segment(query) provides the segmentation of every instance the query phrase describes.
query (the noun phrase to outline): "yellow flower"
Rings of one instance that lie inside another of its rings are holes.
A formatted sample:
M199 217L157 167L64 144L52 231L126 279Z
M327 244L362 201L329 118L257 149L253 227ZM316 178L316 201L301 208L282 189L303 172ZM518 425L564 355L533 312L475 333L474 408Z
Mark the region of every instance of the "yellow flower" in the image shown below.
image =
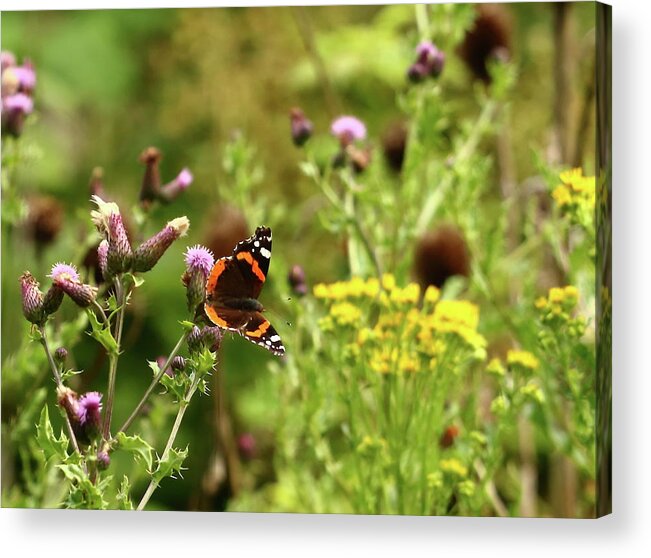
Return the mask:
M374 298L379 293L380 289L380 284L378 278L369 278L366 282L364 286L364 295L370 298Z
M529 382L524 386L520 388L520 392L526 397L530 398L537 402L541 404L544 403L545 399L544 394L539 386L533 382Z
M330 315L334 321L336 323L340 325L358 325L362 316L361 310L356 306L349 302L340 302L333 305L330 310Z
M479 308L474 304L468 301L444 300L439 302L434 311L434 319L435 323L449 322L463 325L472 329L476 329L479 321Z
M505 375L505 369L501 362L499 358L493 358L489 363L486 369L488 373L498 377L501 377Z
M527 351L521 351L509 350L507 354L507 363L510 365L518 365L527 369L536 370L539 366L539 361L534 355Z
M424 303L432 305L439 301L440 295L440 290L436 287L430 284L425 291L424 298Z
M552 287L549 291L548 297L550 302L555 303L560 303L564 301L565 297L565 293L564 289L556 287Z
M552 197L560 207L568 205L572 202L572 197L570 192L566 185L558 185L552 192Z
M444 459L439 462L439 466L441 470L445 473L461 478L465 478L468 473L467 467L461 463L458 459L454 458Z
M382 275L382 286L385 290L390 291L396 286L396 282L395 278L392 274L386 273Z
M538 298L537 298L534 304L537 309L542 309L546 308L547 304L547 299L544 297L540 297Z
M562 182L569 185L578 179L582 178L582 168L572 168L574 169L567 170L560 173L560 178Z
M393 302L400 304L414 304L418 301L420 293L420 288L418 284L414 283L411 283L404 288L395 287L391 292L389 298Z
M320 283L315 285L313 289L313 293L316 298L324 299L328 297L329 295L329 289L327 285L322 283Z

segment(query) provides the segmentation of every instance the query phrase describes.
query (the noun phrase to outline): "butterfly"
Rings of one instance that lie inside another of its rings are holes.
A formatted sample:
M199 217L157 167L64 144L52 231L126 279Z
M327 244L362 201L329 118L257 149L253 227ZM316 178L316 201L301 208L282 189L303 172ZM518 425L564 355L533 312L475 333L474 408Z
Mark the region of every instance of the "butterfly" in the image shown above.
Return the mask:
M270 227L258 227L252 236L236 245L231 256L223 257L217 260L212 268L206 284L206 299L204 310L211 322L224 329L236 332L252 342L279 356L285 354L285 348L276 330L263 315L264 307L257 299L265 282L271 258L272 236Z

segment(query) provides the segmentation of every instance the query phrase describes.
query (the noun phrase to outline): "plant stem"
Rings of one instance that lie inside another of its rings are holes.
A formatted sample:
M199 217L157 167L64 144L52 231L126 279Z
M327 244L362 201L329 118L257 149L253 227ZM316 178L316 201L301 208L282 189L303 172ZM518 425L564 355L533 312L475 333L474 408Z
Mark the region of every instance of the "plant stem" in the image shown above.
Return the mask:
M192 382L185 396L180 402L179 409L163 453L159 461L165 461L167 458L180 428L185 412L194 393L199 383L199 377ZM137 508L137 511L142 511L148 502L153 493L159 485L159 481L154 478L152 478Z
M117 432L125 432L131 425L151 394L170 365L173 358L176 356L180 349L188 334L186 331L180 338L168 357L166 362L160 369L158 373L154 378L138 404L125 422Z
M117 345L116 352L109 355L109 373L107 393L107 399L102 432L105 440L110 440L110 428L114 401L117 370L117 365L120 352L121 339L122 335L127 298L120 278L116 278L115 282L116 294L116 298L118 306L115 333L114 337Z
M63 386L62 379L48 345L44 326L39 326L39 331L41 335L41 343L43 346L50 366L58 388ZM63 414L69 434L71 442L75 451L81 454L78 443L69 418L67 412L64 410Z

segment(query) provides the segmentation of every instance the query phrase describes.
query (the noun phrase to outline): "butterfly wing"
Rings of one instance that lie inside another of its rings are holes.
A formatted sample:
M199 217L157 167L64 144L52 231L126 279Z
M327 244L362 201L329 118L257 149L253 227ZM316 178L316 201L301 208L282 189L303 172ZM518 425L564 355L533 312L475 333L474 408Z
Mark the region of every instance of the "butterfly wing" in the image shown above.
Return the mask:
M252 292L251 298L258 298L266 279L268 273L271 255L272 241L272 235L270 227L258 227L253 235L249 238L238 243L235 248L232 256L239 266L242 276Z

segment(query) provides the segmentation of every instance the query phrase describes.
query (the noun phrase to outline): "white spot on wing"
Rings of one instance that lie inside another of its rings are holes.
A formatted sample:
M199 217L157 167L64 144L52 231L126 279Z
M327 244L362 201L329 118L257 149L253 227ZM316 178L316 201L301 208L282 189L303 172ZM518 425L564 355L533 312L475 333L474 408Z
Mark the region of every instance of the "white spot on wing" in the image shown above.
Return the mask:
M271 255L271 253L267 248L263 247L259 250L261 254L264 258L269 259Z
M270 337L271 342L275 342L273 343L280 341L280 336L276 334Z
M254 243L255 248L256 247L259 247L260 245L259 241L257 239Z

